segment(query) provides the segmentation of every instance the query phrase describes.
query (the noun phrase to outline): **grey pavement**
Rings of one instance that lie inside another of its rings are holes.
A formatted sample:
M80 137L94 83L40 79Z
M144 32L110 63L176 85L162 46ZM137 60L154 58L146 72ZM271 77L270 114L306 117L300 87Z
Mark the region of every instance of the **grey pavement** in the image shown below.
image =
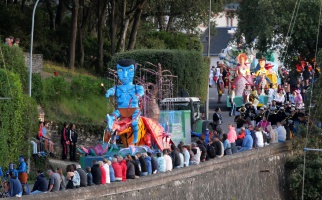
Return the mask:
M219 107L221 109L222 119L222 123L221 128L223 129L224 133L228 133L228 124L234 124L234 117L229 117L229 111L226 105L227 95L228 97L227 89L225 89L225 92L221 99L221 102L223 102L219 104L217 103L218 97L217 89L214 87L213 88L209 88L209 114L208 119L211 120L214 113L215 108Z

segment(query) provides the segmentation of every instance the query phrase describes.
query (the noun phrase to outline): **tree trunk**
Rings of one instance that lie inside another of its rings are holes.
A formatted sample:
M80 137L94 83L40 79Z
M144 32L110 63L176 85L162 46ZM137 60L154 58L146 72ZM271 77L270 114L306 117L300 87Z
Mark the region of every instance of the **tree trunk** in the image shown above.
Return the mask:
M110 5L111 5L110 8L109 17L110 15L109 19L110 27L110 33L111 49L111 55L113 56L115 53L115 43L116 35L115 18L115 0L111 0ZM126 6L126 0L123 0L123 7Z
M126 16L126 11L127 7L126 0L123 0L122 16L121 19L121 29L119 35L118 41L117 44L116 51L120 51L121 48L121 51L124 51L125 45L125 41L126 33L129 22L129 18L127 17Z
M52 6L50 0L46 0L45 2L47 10L49 14L50 22L50 30L55 30L55 18Z
M174 18L173 16L170 16L168 22L166 30L167 32L171 31Z
M56 26L60 26L62 23L64 19L65 15L66 8L65 5L64 1L66 0L59 0L59 5L58 3L56 14L56 18L55 20Z
M85 55L84 52L83 37L83 30L81 26L80 25L78 32L78 55L79 53L78 58L79 68L83 68L84 66L84 59Z
M80 4L79 8L78 25L78 33L77 31L78 39L77 37L78 41L78 60L79 68L84 68L84 61L85 57L83 40L85 33L87 22L90 15L92 3L87 7L84 3L84 0L80 0L79 2Z
M139 27L141 14L142 14L142 10L146 1L147 0L139 0L137 4L137 8L134 14L134 18L131 32L128 46L128 50L133 50L135 46L136 41L137 31Z
M107 4L108 0L103 0L105 1L99 1L98 7L97 12L98 10L98 24L97 28L98 44L98 65L96 69L96 72L100 74L103 70L104 65L103 60L104 55L103 54L104 41L103 34L103 27L105 23L106 18Z
M159 15L157 16L159 27L158 26L160 32L161 31L163 30L164 22L163 16Z
M122 52L124 52L125 48L125 43L127 31L129 24L130 19L128 18L126 18L123 26L122 29L120 36L120 39L119 40L117 49L118 49Z
M79 0L73 0L72 15L72 20L71 27L72 29L70 39L70 55L69 68L74 68L75 66L75 52L76 46L77 28L78 11L79 5Z
M23 14L25 5L25 0L22 0L21 3L21 11Z

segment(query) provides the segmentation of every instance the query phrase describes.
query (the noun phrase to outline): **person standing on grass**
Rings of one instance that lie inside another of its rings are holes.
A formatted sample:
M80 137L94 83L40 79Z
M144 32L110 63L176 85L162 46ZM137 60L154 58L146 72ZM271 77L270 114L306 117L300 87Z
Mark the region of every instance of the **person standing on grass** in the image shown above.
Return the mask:
M67 147L70 143L68 139L68 123L65 122L63 128L61 132L61 136L62 152L62 160L67 160L67 154L68 152Z
M68 138L70 145L70 161L76 161L76 145L78 137L78 135L76 131L76 125L74 124L70 124L70 130L68 132Z

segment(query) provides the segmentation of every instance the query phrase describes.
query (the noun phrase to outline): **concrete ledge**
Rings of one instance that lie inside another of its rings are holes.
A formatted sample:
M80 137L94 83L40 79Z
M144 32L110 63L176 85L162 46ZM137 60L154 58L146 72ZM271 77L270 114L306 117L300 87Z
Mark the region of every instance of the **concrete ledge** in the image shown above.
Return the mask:
M265 190L261 189L260 185L266 186L273 191L267 192L274 194L274 198L262 198L265 199L281 199L281 195L279 184L283 185L284 180L282 176L284 167L285 159L291 155L291 142L275 144L255 150L236 154L218 159L213 159L196 166L191 166L187 168L179 169L170 172L157 174L133 180L129 180L125 183L114 183L107 185L94 186L72 190L68 190L44 194L24 196L24 199L55 199L59 200L82 199L162 199L175 199L180 198L180 194L183 199L193 199L201 195L205 197L199 199L208 199L216 189L216 194L221 191L225 193L224 188L218 188L222 185L234 185L236 191L230 191L233 196L227 194L221 197L216 195L216 199L226 199L230 198L245 199L249 199L249 194L244 196L246 198L236 198L243 196L244 191L256 196L260 196L265 194ZM256 185L242 191L238 187L249 187L244 183L248 184L253 182L249 180L254 180L254 183L260 184L257 192L252 190ZM191 196L191 198L186 198L187 193L178 194L176 190L182 191L186 190ZM210 184L204 188L199 187L204 184ZM205 194L206 187L209 194ZM232 180L237 182L229 184ZM259 198L250 198L254 200ZM268 174L264 176L261 174ZM213 191L209 190L210 187ZM216 186L211 186L213 184Z

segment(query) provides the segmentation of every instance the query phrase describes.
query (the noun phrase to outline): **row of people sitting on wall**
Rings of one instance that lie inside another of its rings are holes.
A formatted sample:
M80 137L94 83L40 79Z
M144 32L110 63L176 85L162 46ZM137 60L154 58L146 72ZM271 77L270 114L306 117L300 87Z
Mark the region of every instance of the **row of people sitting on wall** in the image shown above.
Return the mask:
M27 169L27 165L25 161L25 157L20 155L19 160L19 165L17 169L15 168L15 164L11 163L10 162L9 167L8 169L4 175L4 179L1 186L4 188L6 198L7 197L20 197L23 195L29 194L28 179ZM3 174L2 169L0 166L0 178Z

